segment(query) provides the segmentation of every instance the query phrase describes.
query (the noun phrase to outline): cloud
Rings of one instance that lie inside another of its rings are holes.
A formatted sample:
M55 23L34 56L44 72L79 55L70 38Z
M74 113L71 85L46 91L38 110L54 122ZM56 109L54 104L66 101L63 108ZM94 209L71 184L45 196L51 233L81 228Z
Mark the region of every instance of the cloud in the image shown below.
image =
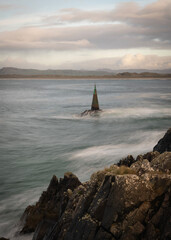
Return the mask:
M77 9L62 9L57 15L53 15L43 19L43 22L47 27L36 26L38 27L24 27L17 30L6 32L0 32L0 48L3 49L20 50L27 49L40 49L69 50L73 50L85 48L90 49L117 49L140 48L165 49L171 49L171 33L170 29L171 17L170 13L171 11L171 0L160 0L141 8L137 3L133 2L119 4L116 8L109 10L98 10L88 11ZM57 23L61 23L59 25L50 26ZM73 26L72 23L78 23ZM38 21L40 25L40 17Z
M0 4L0 11L8 10L14 7L12 6L14 5L9 4Z
M13 67L27 69L33 68L36 69L44 69L49 68L48 64L47 66L41 63L36 61L32 61L26 60L24 56L11 57L11 56L9 57L4 58L6 59L0 60L0 68L7 67Z
M122 29L122 24L135 29L139 29L145 33L151 39L155 39L156 37L160 38L160 41L170 41L171 37L170 25L171 21L171 0L159 0L143 7L141 7L138 3L134 2L127 2L118 4L115 9L107 10L98 10L100 11L95 10L91 11L71 8L69 9L64 9L55 15L49 17L44 19L44 22L53 24L64 23L62 24L80 23L84 22L96 24L99 23L116 23L120 22L120 26Z
M95 51L120 49L122 50L133 49L140 49L140 54L145 49L151 49L151 52L155 50L168 50L168 54L171 47L171 33L170 29L171 17L171 0L159 0L143 7L138 4L135 1L119 4L115 8L108 10L94 10L90 11L72 8L68 9L64 9L55 14L47 16L49 17L32 16L24 21L23 16L16 20L17 24L21 24L21 28L14 30L0 32L0 51L8 55L14 52L29 54L37 53L38 56L43 51L47 52L49 51L54 53L58 52L60 58L59 52L68 52L73 55L73 61L66 64L66 66L75 66L74 63L81 68L87 65L91 68L91 66L98 64L99 68L103 65L111 67L115 66L121 68L125 68L133 66L144 66L152 68L154 67L158 68L162 67L166 68L170 66L167 57L163 58L152 55L145 56L144 54L139 55L135 54L127 55L121 58L105 58L105 51L103 53L103 58L91 63L82 62L74 62L75 52L83 50ZM3 23L10 24L10 19L5 19ZM68 53L66 53L66 62L67 60Z
M118 4L116 7L110 10L84 10L73 8L63 9L55 15L50 16L46 18L44 18L44 22L49 22L53 24L60 22L67 23L80 22L85 21L93 23L102 22L113 22L117 21L126 22L134 25L138 25L149 26L149 22L150 23L156 26L159 22L159 25L168 24L170 23L171 17L170 13L171 11L171 0L159 0L143 7L141 7L138 3L134 2L126 2Z
M68 61L61 63L57 60L58 56L56 53L56 62L55 59L50 63L46 61L41 62L39 58L37 59L35 58L33 62L32 59L27 58L27 60L26 60L24 55L22 55L14 57L9 57L5 58L2 60L0 60L0 68L9 66L23 68L28 68L47 69L51 68L52 69L87 69L91 70L102 69L107 68L115 70L124 69L147 69L151 70L167 69L171 68L171 57L160 57L156 55L131 54L127 54L121 57L107 58L94 59L85 61ZM43 56L42 57L43 59L47 58L47 57ZM48 57L49 58L51 58L50 54Z
M71 69L69 68L76 69L91 69L89 70L102 69L107 68L115 70L124 69L147 69L151 70L167 69L171 68L171 57L160 57L156 55L151 55L135 54L137 55L131 54L127 54L121 57L109 58L94 59L96 60L77 62L73 63L73 62L62 64L57 67L61 68L65 68Z
M28 50L37 49L41 50L41 49L68 50L73 50L85 48L90 49L117 49L140 48L167 49L171 48L171 43L167 36L164 32L157 31L156 29L141 28L124 24L102 24L100 25L72 26L59 27L51 28L29 27L7 32L0 33L0 49L7 50L7 49L16 50L16 49L21 50L27 49Z
M91 46L90 42L86 39L86 35L81 35L79 38L79 32L69 29L64 29L60 28L56 29L51 28L47 29L35 28L23 28L18 30L1 33L0 34L0 48L4 50L31 50L35 49L40 50L50 49L57 50L68 50L72 49L73 50L83 48L91 47ZM74 34L75 31L76 35L72 37L72 33Z
M171 57L160 57L156 55L147 55L147 56L140 54L133 55L129 54L127 54L121 59L120 64L122 67L128 69L133 68L137 68L142 69L140 68L149 69L164 69L171 68Z

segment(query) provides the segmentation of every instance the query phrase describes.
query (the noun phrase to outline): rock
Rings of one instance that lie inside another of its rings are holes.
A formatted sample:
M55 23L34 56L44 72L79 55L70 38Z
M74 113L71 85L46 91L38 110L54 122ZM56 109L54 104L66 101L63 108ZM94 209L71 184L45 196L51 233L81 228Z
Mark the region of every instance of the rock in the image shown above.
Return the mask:
M0 240L9 240L9 239L2 237L0 237Z
M64 178L59 181L58 180L56 176L53 176L49 185L47 189L47 191L43 192L39 200L36 204L37 205L29 206L27 207L22 217L22 221L24 222L24 225L21 231L21 233L27 233L34 232L39 223L44 219L55 221L59 221L58 220L64 211L67 205L69 199L69 195L67 191L69 188L71 192L72 191L81 184L81 183L75 175L69 172L64 174Z
M102 173L94 174L90 181L73 189L72 193L62 214L52 225L43 221L37 228L33 240L100 240L104 239L108 240L123 239L142 239L151 239L148 237L159 239L158 236L170 236L170 226L169 221L170 215L169 208L170 194L169 189L171 181L171 176L167 174L155 174L150 172L146 172L138 176L134 174L124 174L120 175L120 168L116 166L112 166L111 169L109 168L103 171L103 178ZM168 222L164 226L161 221ZM66 191L69 189L67 185Z
M25 214L25 224L22 232L35 231L33 240L123 240L164 240L171 239L171 210L170 206L171 198L171 177L170 173L171 167L171 152L165 152L161 154L158 152L150 152L143 155L139 155L136 160L131 156L121 160L119 166L113 165L92 175L89 181L81 184L77 177L70 172L65 174L63 179L58 180L54 175L47 190L42 195L36 205L27 207Z
M33 240L42 240L45 235L47 232L47 231L51 231L56 223L56 222L48 220L44 219L46 220L42 220L38 225L33 236Z
M148 172L153 172L154 170L151 166L150 162L146 159L143 159L143 158L139 160L134 163L130 166L130 168L136 171L138 175L141 175Z
M161 154L152 160L151 165L153 168L153 169L164 172L171 172L171 152L165 152Z
M94 240L115 240L117 239L113 237L112 233L110 233L106 231L102 228L100 228L97 233Z
M155 158L160 155L160 153L156 151L152 152L149 152L143 155L143 159L146 159L150 162Z
M99 114L103 111L100 109L98 110L85 110L85 111L81 113L81 117L86 116L99 116Z
M121 159L117 165L120 166L124 165L130 167L132 163L133 164L135 161L135 160L132 155L129 155L125 158Z
M169 152L171 151L171 127L166 133L162 139L160 139L156 146L153 148L153 151L159 151L157 152L162 153L166 151Z

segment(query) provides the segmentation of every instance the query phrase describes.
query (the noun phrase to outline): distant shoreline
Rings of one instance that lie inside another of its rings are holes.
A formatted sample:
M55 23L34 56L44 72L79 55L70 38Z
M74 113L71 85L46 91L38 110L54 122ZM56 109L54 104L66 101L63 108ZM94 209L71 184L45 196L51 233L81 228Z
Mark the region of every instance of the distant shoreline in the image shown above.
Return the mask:
M9 67L5 67L5 68L0 69L0 79L54 79L123 79L127 78L132 79L148 79L157 78L161 79L170 78L171 80L171 69L159 70L134 69L111 70L71 70L68 69L64 70L56 70L50 69L46 70L30 69L22 69Z
M11 79L23 79L28 80L30 79L34 80L38 79L42 80L55 79L59 80L61 79L65 80L74 79L82 80L87 79L124 79L171 79L171 74L157 74L153 76L154 75L148 76L147 76L140 74L136 74L136 76L131 74L132 75L120 75L116 74L118 75L104 76L68 76L50 75L13 75L0 75L0 80Z

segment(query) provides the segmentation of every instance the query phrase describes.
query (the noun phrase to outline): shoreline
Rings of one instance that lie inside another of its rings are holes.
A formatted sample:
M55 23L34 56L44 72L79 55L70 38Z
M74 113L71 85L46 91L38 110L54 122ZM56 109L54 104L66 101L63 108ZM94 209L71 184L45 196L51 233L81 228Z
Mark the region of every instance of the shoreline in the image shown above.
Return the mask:
M0 80L128 80L153 80L157 79L162 80L171 80L171 76L165 76L167 77L161 76L147 77L145 76L139 77L135 77L127 76L121 77L115 76L117 77L111 76L112 77L106 76L14 76L0 76Z
M152 240L161 239L169 239L171 233L169 221L170 215L171 179L171 127L154 147L153 151L142 155L138 155L135 160L130 154L125 158L120 160L118 164L114 164L104 169L93 173L89 181L81 183L77 177L73 173L69 172L65 173L63 178L58 179L54 174L47 189L42 194L39 200L35 205L31 205L27 207L22 217L23 225L20 234L28 234L34 232L33 239L38 240L42 239L47 240L100 240L104 239L113 240L117 239L122 240L132 239L134 240L138 239L143 240L148 239Z

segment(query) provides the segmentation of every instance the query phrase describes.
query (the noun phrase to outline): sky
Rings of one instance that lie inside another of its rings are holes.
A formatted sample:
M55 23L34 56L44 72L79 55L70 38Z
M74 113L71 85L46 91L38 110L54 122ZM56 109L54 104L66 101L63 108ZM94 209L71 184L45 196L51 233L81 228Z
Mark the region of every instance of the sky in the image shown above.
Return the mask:
M171 0L134 0L132 1L118 0L30 0L0 0L0 68L5 67L31 68L44 69L85 69L89 70L102 69L166 69L171 68Z

